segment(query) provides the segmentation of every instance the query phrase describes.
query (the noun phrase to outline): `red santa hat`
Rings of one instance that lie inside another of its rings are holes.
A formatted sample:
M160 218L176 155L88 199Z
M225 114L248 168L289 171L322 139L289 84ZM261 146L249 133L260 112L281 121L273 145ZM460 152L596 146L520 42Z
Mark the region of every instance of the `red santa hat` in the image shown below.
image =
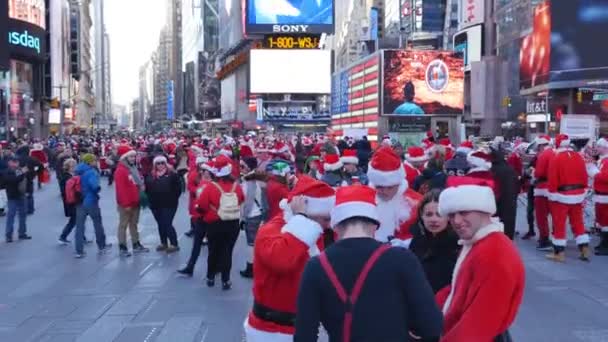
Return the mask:
M213 174L215 174L215 165L213 161L211 160L210 160L206 162L203 162L201 166L200 166L202 169L207 171Z
M117 153L120 159L126 158L130 156L134 156L136 155L136 151L131 148L130 146L123 144L122 144L117 147Z
M335 190L327 184L325 183L303 175L298 177L297 183L293 189L289 194L286 202L289 203L295 198L302 195L306 200L306 210L305 214L310 215L325 215L329 216L331 209L335 203Z
M384 146L377 150L373 155L368 167L367 175L371 184L378 186L393 186L402 184L406 175L401 161L399 157L392 148Z
M564 134L557 134L555 138L555 147L558 148L566 148L570 146L571 142L568 135Z
M228 157L232 157L233 153L232 148L230 146L226 145L220 150L219 151L219 155L222 155Z
M459 146L456 151L461 153L465 153L467 154L471 152L474 148L472 141L466 140L459 145Z
M331 211L331 226L334 227L343 221L353 217L364 217L373 220L379 225L379 216L376 204L376 192L374 189L367 186L359 185L352 185L350 186L341 187L336 190L336 196L335 205Z
M329 154L325 156L324 160L323 167L325 171L335 171L340 169L344 166L340 158L337 154Z
M492 166L492 159L491 154L484 150L471 151L467 156L467 161L473 168L478 169L489 170Z
M535 141L537 144L538 145L546 145L551 143L551 139L550 136L546 135L541 135L536 137Z
M422 146L424 150L427 155L432 155L434 152L435 148L435 144L431 141L427 139L424 139L422 142Z
M477 211L487 213L493 215L496 211L495 197L492 188L485 180L477 178L465 176L459 177L448 177L447 188L441 192L439 199L438 210L440 215L445 217L452 213L470 211Z
M222 154L220 154L213 160L214 168L213 172L216 177L224 177L230 175L232 171L232 164L230 158Z
M196 165L203 164L201 163L206 163L210 160L206 157L202 156L198 156L195 161Z
M241 145L240 148L240 158L244 158L253 157L254 155L252 150L250 146L246 145Z
M163 148L166 153L171 154L175 154L175 151L177 147L177 145L174 141L170 140L167 140L167 141L163 143Z
M42 151L44 148L42 144L38 142L36 143L34 143L31 150L34 151Z
M425 153L424 149L422 147L414 146L410 146L412 147L408 147L407 151L406 156L407 161L412 162L420 162L427 161L428 157Z
M353 149L345 149L340 159L343 164L353 164L358 165L359 161L357 155L357 150Z
M451 142L449 138L442 138L441 140L440 138L439 144L447 148L452 148L452 146Z

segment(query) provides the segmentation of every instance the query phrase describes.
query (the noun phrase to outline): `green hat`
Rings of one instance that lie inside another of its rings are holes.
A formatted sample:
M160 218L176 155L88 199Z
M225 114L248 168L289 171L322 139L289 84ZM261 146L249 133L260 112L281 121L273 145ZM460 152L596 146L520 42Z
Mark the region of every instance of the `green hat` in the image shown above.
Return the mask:
M88 164L92 163L96 161L96 157L95 155L90 153L87 153L83 155L81 159L83 162Z

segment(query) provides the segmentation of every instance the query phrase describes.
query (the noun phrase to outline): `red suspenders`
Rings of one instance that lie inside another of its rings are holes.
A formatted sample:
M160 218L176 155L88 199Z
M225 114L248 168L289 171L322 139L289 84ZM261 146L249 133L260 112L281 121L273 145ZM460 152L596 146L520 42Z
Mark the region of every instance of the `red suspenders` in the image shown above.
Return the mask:
M364 283L370 271L381 255L391 247L387 244L383 244L373 252L371 256L367 261L356 280L355 284L349 296L337 277L336 273L329 262L325 253L320 254L319 260L326 274L337 292L339 298L345 305L345 313L343 329L343 342L350 342L353 310L359 296Z

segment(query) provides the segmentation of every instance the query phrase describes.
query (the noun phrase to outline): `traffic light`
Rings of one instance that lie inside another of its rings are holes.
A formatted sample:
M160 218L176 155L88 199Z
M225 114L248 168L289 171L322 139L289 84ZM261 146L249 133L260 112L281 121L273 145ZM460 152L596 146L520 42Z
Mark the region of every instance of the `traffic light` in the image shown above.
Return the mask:
M577 101L578 103L582 103L583 101L583 95L582 91L579 90L577 93Z
M505 107L510 107L512 106L511 99L509 96L505 96L504 98L503 96L502 102L502 106Z

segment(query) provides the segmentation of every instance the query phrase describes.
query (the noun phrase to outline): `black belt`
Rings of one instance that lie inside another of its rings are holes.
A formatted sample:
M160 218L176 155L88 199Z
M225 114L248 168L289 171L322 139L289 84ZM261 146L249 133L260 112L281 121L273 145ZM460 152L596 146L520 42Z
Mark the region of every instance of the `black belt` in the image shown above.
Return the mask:
M296 316L295 313L292 313L277 311L264 306L258 303L254 302L253 307L253 312L255 316L265 321L271 322L279 325L291 327L295 326L295 320Z
M583 189L586 187L583 185L577 184L575 185L566 185L560 186L558 187L558 191L562 192L565 191L569 191Z
M608 192L602 192L594 191L594 193L595 195L608 196Z

